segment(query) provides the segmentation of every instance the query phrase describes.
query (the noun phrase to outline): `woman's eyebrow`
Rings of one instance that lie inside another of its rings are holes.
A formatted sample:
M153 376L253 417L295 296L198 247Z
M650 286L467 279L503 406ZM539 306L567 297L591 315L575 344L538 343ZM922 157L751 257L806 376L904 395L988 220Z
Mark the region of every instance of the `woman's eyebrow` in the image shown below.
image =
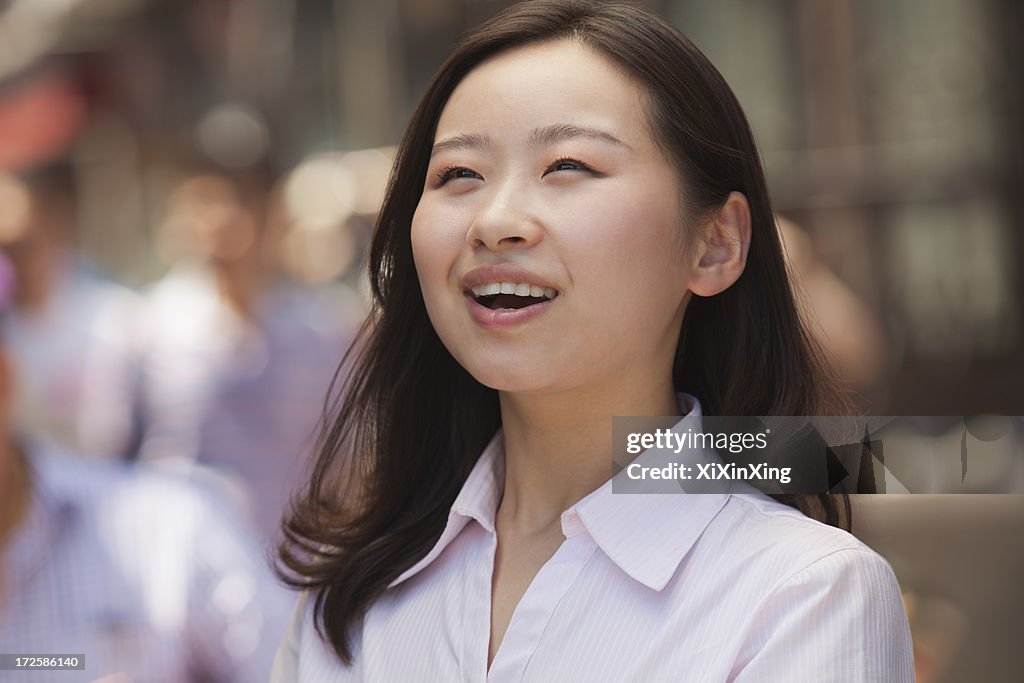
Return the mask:
M431 158L441 152L447 150L461 150L468 149L487 148L491 146L490 139L485 136L473 134L458 134L435 143L432 149Z
M582 137L606 141L630 149L629 145L619 139L610 133L599 129L568 124L556 124L535 129L530 136L530 144L534 146L544 146L571 139Z
M599 129L569 124L555 124L534 129L529 138L529 145L537 147L550 145L555 143L580 137L605 141L631 150L630 146L610 133ZM492 145L489 137L475 134L459 134L444 139L434 144L431 154L432 157L443 151L488 148Z

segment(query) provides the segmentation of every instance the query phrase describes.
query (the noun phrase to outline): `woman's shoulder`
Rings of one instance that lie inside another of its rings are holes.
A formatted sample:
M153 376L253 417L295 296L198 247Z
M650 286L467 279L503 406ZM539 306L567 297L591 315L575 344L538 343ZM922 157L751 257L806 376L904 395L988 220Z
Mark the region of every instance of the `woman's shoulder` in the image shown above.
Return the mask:
M789 671L843 672L853 680L913 681L910 636L898 581L887 560L850 533L815 520L761 493L732 495L707 531L708 550L719 544L719 550L705 553L706 558L714 556L726 584L716 586L724 594L732 586L747 617L736 627L742 643L736 654L738 681L777 679L776 672Z
M315 612L316 593L309 591L299 594L289 625L275 655L269 683L338 683L350 680L361 680L362 673L358 655L352 667L344 667L328 642L323 639L315 623ZM358 650L361 637L357 630L353 635L352 644L354 650Z
M887 563L880 555L851 533L811 518L799 511L760 492L753 491L732 494L706 533L724 543L737 560L747 564L759 560L775 567L778 572L798 571L834 555L852 562L860 561Z
M299 595L283 640L279 646L274 659L269 683L287 683L298 680L299 660L299 655L304 633L313 628L310 595L307 591Z

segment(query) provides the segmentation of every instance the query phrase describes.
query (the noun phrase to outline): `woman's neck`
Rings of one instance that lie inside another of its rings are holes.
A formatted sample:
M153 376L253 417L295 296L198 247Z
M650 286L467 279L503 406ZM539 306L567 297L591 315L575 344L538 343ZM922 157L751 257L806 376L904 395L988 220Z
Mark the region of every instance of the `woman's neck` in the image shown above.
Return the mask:
M621 386L555 395L501 394L501 412L506 454L506 470L504 492L498 515L500 522L509 523L524 533L540 533L558 524L562 512L610 479L611 475L612 415L674 415L679 413L675 392L669 380L662 386L652 390L652 384L643 383L633 388Z

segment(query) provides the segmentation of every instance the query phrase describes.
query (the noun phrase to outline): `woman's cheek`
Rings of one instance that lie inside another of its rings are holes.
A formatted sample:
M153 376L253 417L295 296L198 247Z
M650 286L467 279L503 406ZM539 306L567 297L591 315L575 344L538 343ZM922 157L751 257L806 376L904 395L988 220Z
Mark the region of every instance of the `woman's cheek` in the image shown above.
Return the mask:
M458 257L460 240L451 226L450 217L445 216L435 208L421 203L414 215L410 235L417 274L424 300L431 317L445 305L445 298L450 292L449 280L455 261Z

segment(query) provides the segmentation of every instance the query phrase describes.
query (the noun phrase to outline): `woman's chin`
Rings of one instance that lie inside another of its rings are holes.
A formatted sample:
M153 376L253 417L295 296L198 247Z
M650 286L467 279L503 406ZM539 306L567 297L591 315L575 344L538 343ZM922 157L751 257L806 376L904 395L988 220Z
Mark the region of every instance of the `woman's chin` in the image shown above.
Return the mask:
M485 386L505 393L528 393L543 390L551 386L551 376L539 373L534 369L526 367L507 367L491 365L486 367L470 368L470 372L476 380Z

